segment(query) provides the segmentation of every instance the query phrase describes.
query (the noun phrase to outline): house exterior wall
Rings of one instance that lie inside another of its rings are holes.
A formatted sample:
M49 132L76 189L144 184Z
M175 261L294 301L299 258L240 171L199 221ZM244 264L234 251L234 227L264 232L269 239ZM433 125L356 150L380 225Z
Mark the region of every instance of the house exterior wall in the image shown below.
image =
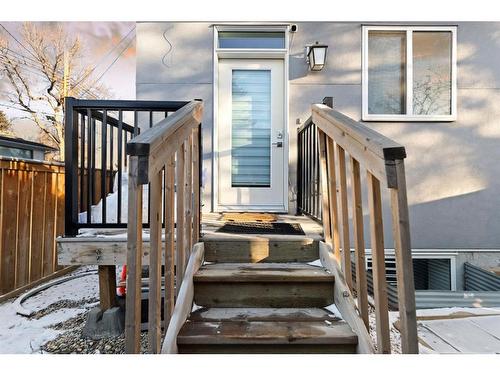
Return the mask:
M500 249L500 239L500 157L500 90L500 23L472 22L458 22L457 27L457 120L452 122L366 122L367 125L404 145L407 149L406 170L412 239L412 247L426 249ZM356 120L360 120L362 107L361 90L362 23L323 22L297 23L298 31L290 35L289 76L289 212L295 213L297 151L296 138L297 118L302 122L310 115L310 104L320 102L324 96L333 96L335 108ZM203 189L204 211L210 211L212 204L213 54L213 30L209 23L138 23L137 28L137 99L158 99L185 100L200 98L206 102L203 124ZM304 45L319 41L328 45L328 60L323 72L308 72L304 54ZM391 225L385 225L386 247L392 247ZM385 195L384 221L390 223L390 213Z

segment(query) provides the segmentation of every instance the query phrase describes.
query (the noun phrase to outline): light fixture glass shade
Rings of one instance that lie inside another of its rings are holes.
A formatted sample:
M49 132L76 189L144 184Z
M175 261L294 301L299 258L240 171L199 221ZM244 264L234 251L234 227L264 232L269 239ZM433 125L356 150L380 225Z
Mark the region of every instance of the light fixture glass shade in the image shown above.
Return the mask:
M321 71L326 63L327 52L328 46L326 45L314 44L309 47L308 56L309 62L309 66L311 71Z

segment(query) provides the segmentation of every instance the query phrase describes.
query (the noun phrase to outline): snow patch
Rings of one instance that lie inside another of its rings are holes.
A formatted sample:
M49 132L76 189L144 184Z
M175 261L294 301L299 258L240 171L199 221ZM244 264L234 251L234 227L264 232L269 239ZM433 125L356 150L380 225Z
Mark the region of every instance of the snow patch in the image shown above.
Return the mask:
M65 331L51 328L49 327L75 317L86 310L85 308L61 308L51 312L37 319L29 319L17 314L15 310L14 299L7 301L0 305L0 353L8 353L27 354L40 352L40 347L45 343L54 339ZM27 299L23 305L34 311L40 311L55 303L65 300L76 301L98 297L98 277L94 274L69 281L49 288ZM81 269L74 272L81 272Z

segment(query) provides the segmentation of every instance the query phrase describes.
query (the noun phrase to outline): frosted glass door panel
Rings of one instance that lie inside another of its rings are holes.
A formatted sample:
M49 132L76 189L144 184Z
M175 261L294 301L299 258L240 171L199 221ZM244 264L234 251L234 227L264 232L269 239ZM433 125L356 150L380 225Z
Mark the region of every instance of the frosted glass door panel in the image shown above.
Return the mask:
M285 160L286 141L285 135L284 64L283 60L263 59L220 59L218 66L218 98L216 118L217 150L216 178L217 184L216 211L238 211L251 210L281 212L286 212L285 201L288 191L284 174L288 164Z
M271 70L232 70L232 115L231 138L231 181L232 187L269 187L271 179Z

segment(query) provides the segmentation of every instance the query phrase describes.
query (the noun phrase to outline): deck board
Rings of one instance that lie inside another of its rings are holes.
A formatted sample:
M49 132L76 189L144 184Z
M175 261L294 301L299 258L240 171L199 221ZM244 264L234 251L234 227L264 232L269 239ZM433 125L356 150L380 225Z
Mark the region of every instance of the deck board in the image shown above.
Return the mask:
M277 215L277 222L299 223L305 232L306 236L278 235L234 234L215 232L225 223L222 219L222 214L216 213L203 214L202 229L203 233L202 241L226 241L227 246L232 246L230 241L245 241L251 244L252 249L244 258L251 262L263 260L267 258L281 260L277 253L280 249L286 250L287 248L294 249L295 254L287 254L288 258L304 261L311 261L311 256L315 257L317 250L313 242L322 239L322 227L316 222L306 216ZM61 237L57 238L58 265L122 265L126 263L127 236L126 228L121 229L82 229L77 237ZM149 229L143 229L143 265L149 265L150 242ZM290 243L295 244L300 242L303 249L286 245ZM258 246L253 246L256 241L260 241ZM164 246L164 236L162 236L163 248ZM283 244L276 246L277 241ZM239 260L239 255L234 260Z

